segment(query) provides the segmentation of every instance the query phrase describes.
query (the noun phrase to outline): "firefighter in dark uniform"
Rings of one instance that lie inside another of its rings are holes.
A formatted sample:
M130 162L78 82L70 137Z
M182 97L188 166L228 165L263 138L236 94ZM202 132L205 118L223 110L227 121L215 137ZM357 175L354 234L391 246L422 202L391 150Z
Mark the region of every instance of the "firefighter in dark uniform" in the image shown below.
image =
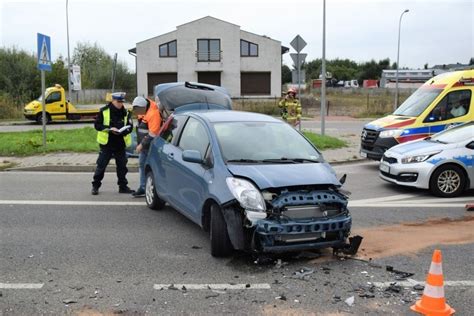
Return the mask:
M91 195L97 195L107 166L111 158L114 158L116 163L116 170L118 181L119 193L125 193L130 194L135 192L128 187L126 176L128 171L127 166L126 147L131 145L131 134L133 127L131 113L124 107L125 93L122 92L112 93L112 101L100 110L96 118L94 126L97 131L97 141L100 146L99 156L97 160L97 166L93 178Z

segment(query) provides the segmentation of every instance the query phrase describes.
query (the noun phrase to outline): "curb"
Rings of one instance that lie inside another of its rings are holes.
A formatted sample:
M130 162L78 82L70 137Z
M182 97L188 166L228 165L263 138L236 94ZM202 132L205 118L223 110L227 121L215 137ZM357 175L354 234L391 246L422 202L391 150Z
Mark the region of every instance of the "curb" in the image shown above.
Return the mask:
M96 166L94 165L80 165L76 166L56 165L50 165L46 166L38 166L24 167L8 168L4 170L5 172L12 171L27 171L48 172L81 172L94 173ZM131 165L133 166L127 166L129 172L138 172L138 166ZM114 165L107 167L106 172L115 173L116 169Z
M8 168L4 170L5 172L12 171L24 171L53 172L87 172L94 173L96 166L94 165L78 165L74 166L70 165L47 165L43 166L39 166L19 167ZM339 165L351 164L363 162L370 162L371 160L364 158L359 159L345 160L340 161L328 162L329 164L334 166ZM127 167L129 172L138 172L138 165L131 165ZM112 166L108 166L106 172L114 172L117 170L113 164Z

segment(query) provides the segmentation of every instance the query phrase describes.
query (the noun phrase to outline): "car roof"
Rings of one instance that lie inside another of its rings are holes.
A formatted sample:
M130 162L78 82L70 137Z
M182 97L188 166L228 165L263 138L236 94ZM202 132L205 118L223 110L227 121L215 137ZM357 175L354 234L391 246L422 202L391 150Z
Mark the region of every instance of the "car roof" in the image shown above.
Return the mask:
M224 122L268 122L277 123L282 121L267 115L257 113L249 112L238 111L228 110L205 110L201 111L191 111L181 114L182 115L198 116L207 121L211 123Z

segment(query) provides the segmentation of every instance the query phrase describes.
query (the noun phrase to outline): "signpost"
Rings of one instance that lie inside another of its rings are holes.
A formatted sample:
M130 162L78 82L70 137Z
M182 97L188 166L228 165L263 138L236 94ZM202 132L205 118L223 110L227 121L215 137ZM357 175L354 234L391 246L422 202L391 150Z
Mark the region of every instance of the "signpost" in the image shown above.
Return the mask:
M45 99L45 71L52 71L51 52L51 44L50 37L39 33L37 33L38 61L37 67L41 72L41 80L42 102L42 114L43 136L43 147L46 148L46 122L47 116L46 118Z
M306 57L308 55L304 53L300 53L302 50L307 44L300 35L298 35L291 41L290 45L295 49L297 53L295 55L294 53L290 54L291 57L294 63L297 68L298 80L298 101L301 106L301 96L300 98L301 92L300 94L301 86L301 66L304 62ZM301 119L299 122L299 131L301 131Z

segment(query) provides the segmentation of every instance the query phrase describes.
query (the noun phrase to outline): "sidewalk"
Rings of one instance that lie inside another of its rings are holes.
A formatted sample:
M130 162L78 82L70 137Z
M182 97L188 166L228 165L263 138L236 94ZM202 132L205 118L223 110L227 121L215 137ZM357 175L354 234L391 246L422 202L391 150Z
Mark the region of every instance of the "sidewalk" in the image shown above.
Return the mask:
M36 156L22 157L0 157L0 170L46 171L65 172L94 172L98 155L97 153L57 153ZM358 152L358 137L349 137L345 139L350 143L350 146L345 148L323 151L323 156L328 162L336 164L340 163L344 163L352 161L357 161L361 159ZM129 158L128 165L129 172L138 172L138 158ZM111 172L115 172L115 163L112 158L107 171Z

